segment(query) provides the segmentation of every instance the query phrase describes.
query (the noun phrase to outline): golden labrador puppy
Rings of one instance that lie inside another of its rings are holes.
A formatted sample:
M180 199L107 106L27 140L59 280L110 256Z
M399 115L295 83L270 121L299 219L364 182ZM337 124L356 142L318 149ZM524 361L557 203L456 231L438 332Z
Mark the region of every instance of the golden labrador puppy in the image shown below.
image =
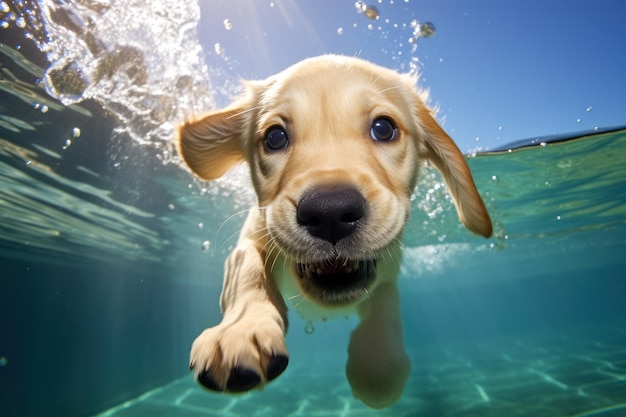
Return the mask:
M430 161L440 171L453 198L461 221L472 231L488 238L492 232L491 222L462 154L435 120L422 95L415 90L416 79L356 58L328 55L305 60L265 80L246 83L248 93L228 107L180 125L177 146L180 157L198 177L207 180L216 179L241 160L248 162L259 205L250 210L235 250L227 257L221 303L223 322L202 332L192 345L190 364L199 382L210 390L240 392L261 386L279 376L287 366L288 356L284 338L287 327L287 309L284 299L301 294L294 307L307 319L325 318L356 311L361 321L351 335L346 373L354 396L373 408L387 407L399 399L409 374L410 362L404 350L399 295L396 284L401 259L402 233L410 213L410 199L423 161Z

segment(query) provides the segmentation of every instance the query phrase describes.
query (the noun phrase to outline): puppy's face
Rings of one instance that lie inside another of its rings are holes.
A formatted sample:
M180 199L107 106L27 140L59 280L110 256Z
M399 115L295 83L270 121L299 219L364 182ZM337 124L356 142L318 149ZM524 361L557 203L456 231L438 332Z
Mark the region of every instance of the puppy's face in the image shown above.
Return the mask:
M415 186L421 159L429 159L439 168L451 189L461 218L469 228L484 235L491 234L491 224L463 159L454 144L436 123L414 89L414 79L354 58L326 56L304 61L265 81L250 83L248 96L227 109L183 126L180 131L179 154L200 177L210 179L219 176L234 162L240 159L248 160L260 206L265 214L268 252L279 251L290 261L299 286L309 299L324 305L346 305L361 299L376 282L378 265L398 242L409 215L411 194Z
M253 148L249 150L253 180L259 197L259 204L266 209L267 228L273 245L290 258L300 287L309 298L324 304L350 303L363 296L375 278L378 262L390 245L397 242L409 215L409 198L414 187L419 165L417 142L413 139L420 134L413 112L418 99L412 88L411 80L390 71L373 70L367 65L349 65L331 61L316 65L298 66L283 74L263 93L257 118Z

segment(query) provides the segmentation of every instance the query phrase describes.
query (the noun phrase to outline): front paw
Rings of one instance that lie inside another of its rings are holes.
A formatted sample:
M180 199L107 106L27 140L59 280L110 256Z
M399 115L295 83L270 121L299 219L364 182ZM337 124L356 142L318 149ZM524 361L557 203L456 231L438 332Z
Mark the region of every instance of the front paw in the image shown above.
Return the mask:
M275 321L244 318L240 318L236 323L221 324L202 332L193 343L190 358L190 369L195 370L195 376L199 383L210 390L230 392L234 393L247 391L256 387L260 387L279 376L288 365L288 355L285 345L283 329Z

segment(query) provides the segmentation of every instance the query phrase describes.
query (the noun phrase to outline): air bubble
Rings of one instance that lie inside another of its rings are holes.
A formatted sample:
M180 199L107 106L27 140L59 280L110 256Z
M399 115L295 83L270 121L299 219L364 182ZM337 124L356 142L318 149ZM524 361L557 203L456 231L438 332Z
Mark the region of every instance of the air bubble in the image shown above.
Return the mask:
M75 61L68 57L57 61L51 66L46 71L43 78L43 83L48 94L62 101L64 105L74 104L81 101L86 91L93 83L88 71L83 68Z
M414 44L414 48L417 46L415 45L420 37L427 38L435 34L435 25L431 22L425 22L421 24L415 19L410 22L410 26L413 30L412 36L409 40L410 43Z
M311 321L307 321L305 328L305 333L310 335L310 334L314 333L315 329L313 324Z
M358 1L356 2L355 3L355 7L358 13L361 13L365 15L368 19L373 20L378 20L379 18L379 12L377 8L371 5L364 4L366 3L362 1Z
M368 19L373 20L378 20L379 18L379 13L377 8L373 6L368 5L364 11L363 12L363 13Z
M80 137L81 133L81 132L80 128L76 127L75 126L72 130L72 135L75 139L76 138Z
M5 13L7 13L10 9L6 2L2 1L0 3L0 12Z
M232 29L232 23L230 19L225 19L223 22L224 27L227 31Z
M217 55L222 55L224 51L220 43L216 43L214 46L214 50Z
M199 223L198 226L199 229L203 229L204 226L203 223Z
M208 251L210 248L210 242L211 241L207 240L202 243L202 250L204 251Z
M341 27L340 26L337 30L337 34L340 35L342 35L344 31L345 30Z
M428 21L426 22L425 22L421 25L420 26L419 32L421 36L427 38L435 34L436 29L433 23Z
M71 145L72 144L72 140L70 139L66 139L64 146L61 148L64 150L68 149Z

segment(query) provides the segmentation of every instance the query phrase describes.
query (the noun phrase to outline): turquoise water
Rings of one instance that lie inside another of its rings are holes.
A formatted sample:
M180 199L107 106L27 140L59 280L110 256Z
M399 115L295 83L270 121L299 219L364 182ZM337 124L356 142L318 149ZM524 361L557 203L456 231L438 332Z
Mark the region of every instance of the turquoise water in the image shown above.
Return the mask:
M247 207L253 199L244 169L217 183L200 184L174 162L169 162L163 146L131 140L137 132L120 131L127 111L108 101L107 112L94 100L65 105L47 95L39 82L48 63L36 47L24 44L19 51L10 45L22 32L6 30L0 46L0 344L0 415L5 416L408 416L604 416L626 416L626 137L625 127L524 141L467 159L495 223L495 236L487 240L473 236L461 226L437 173L426 168L415 193L413 213L407 228L400 286L406 343L413 367L403 398L389 409L374 412L352 398L344 374L348 336L355 323L354 317L310 325L291 314L287 341L291 356L287 371L263 390L235 397L209 393L197 386L186 367L192 339L204 328L220 321L218 306L223 260L234 244ZM154 126L143 120L143 130L154 131Z

